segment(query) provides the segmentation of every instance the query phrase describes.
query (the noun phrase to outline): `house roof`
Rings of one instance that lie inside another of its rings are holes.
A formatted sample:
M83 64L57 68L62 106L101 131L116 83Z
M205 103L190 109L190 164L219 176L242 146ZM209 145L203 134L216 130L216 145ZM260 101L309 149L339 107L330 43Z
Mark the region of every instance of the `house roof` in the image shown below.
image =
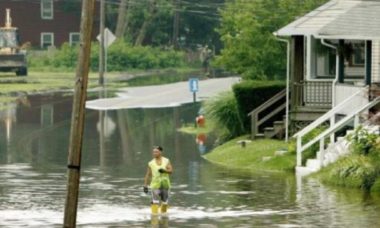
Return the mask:
M380 1L368 1L360 3L343 14L331 23L330 23L319 31L320 36L342 36L347 39L369 39L380 39Z
M342 39L380 39L380 0L332 0L302 17L294 21L276 32L275 34L281 36L304 35L312 35L316 37Z

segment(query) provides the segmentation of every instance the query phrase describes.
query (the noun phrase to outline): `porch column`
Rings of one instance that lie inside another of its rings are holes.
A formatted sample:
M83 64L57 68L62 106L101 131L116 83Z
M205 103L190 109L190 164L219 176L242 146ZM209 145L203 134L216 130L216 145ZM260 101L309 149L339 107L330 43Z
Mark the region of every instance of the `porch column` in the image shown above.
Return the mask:
M366 49L365 54L366 52L365 62L365 66L366 72L365 81L366 85L371 85L372 79L372 41L368 40L367 42L366 40L366 46L365 44Z
M344 40L339 40L338 52L339 56L338 74L338 82L340 83L344 83L344 60L345 62L344 55Z
M300 105L300 97L302 97L302 92L299 88L301 87L298 85L304 78L304 37L302 36L292 36L291 43L291 57L290 61L291 69L291 106L292 110L296 109Z

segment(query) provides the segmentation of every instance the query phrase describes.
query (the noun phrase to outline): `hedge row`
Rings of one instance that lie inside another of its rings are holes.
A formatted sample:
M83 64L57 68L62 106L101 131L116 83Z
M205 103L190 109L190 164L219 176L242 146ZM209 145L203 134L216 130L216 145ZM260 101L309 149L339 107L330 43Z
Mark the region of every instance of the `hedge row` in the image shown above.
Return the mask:
M281 81L255 81L247 80L249 81L244 81L240 83L233 86L233 91L236 99L240 117L243 123L246 132L250 132L250 120L247 116L250 112L265 102L279 92L285 88L285 82Z
M164 49L156 47L144 46L133 46L126 42L122 41L117 41L109 48L107 65L108 71L126 71L132 69L157 69L181 67L185 65L185 56L184 52L177 51L170 49ZM62 45L59 49L50 53L48 52L38 55L30 55L28 61L31 67L41 68L42 67L47 67L65 69L75 69L77 61L78 47L72 47L66 43ZM97 43L93 43L91 50L91 70L96 71L98 70L99 56L99 47Z

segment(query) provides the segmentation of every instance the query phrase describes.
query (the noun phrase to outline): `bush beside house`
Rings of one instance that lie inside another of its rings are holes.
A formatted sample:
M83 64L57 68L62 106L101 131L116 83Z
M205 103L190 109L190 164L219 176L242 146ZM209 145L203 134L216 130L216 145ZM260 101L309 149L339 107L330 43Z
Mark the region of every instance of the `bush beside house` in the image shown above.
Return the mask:
M250 119L247 117L248 113L262 104L279 92L285 89L285 82L281 81L257 81L247 80L233 86L233 90L237 103L238 110L240 118L243 123L244 129L247 134L250 130Z

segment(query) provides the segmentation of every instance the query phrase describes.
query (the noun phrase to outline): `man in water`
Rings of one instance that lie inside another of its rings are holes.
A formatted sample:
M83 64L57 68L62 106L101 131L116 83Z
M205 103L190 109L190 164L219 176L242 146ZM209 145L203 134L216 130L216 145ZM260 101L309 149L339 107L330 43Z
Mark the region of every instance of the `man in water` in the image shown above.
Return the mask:
M166 213L168 206L169 192L171 185L169 175L173 174L173 169L169 159L162 156L163 149L160 145L153 148L153 159L149 162L146 174L144 180L144 185L143 189L145 193L148 193L148 184L150 180L150 185L152 196L152 201L151 208L152 214L156 214L160 211L162 213Z

